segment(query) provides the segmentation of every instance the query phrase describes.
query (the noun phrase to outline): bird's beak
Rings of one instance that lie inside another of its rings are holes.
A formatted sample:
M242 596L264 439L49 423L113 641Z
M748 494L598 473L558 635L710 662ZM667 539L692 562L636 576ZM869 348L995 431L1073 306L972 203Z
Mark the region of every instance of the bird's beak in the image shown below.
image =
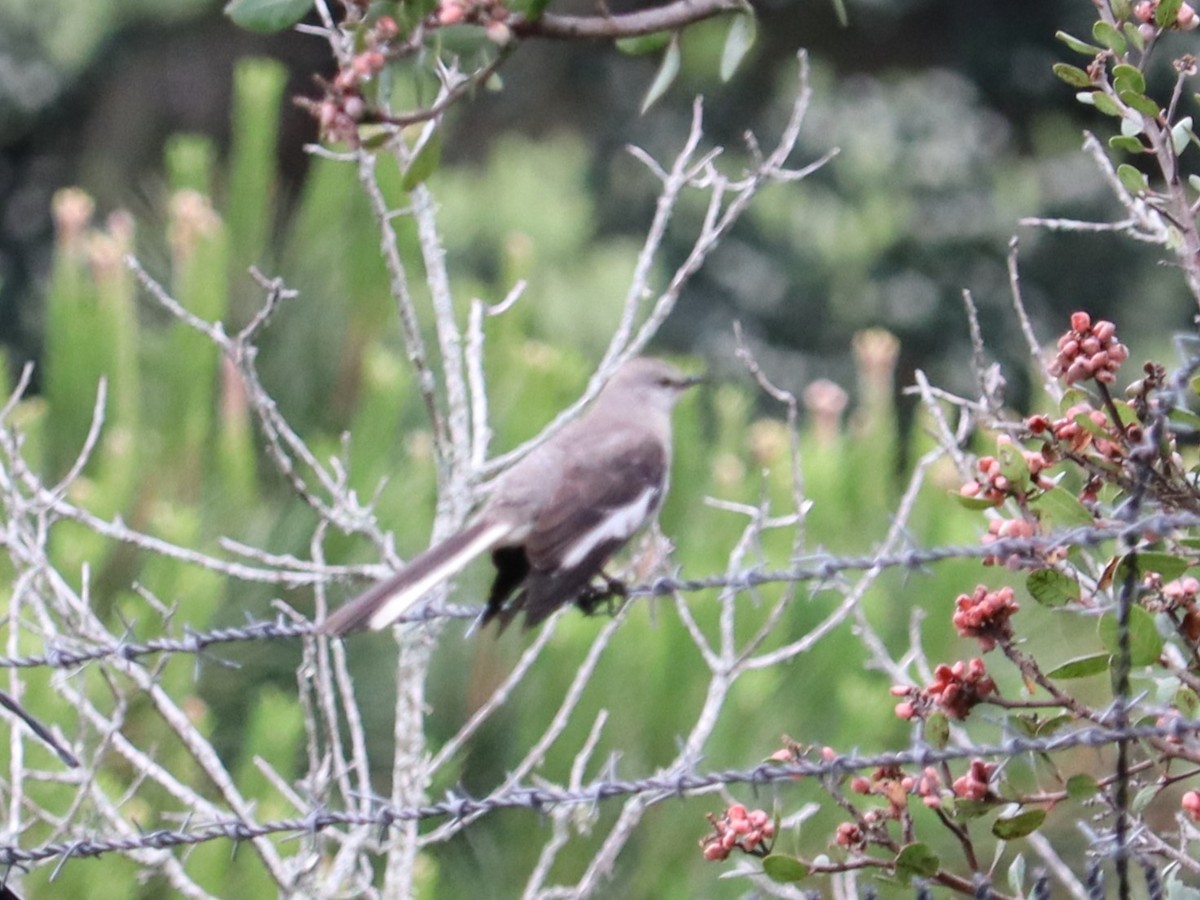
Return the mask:
M691 387L706 383L709 379L703 375L691 375L683 378L680 384L680 389L684 390Z

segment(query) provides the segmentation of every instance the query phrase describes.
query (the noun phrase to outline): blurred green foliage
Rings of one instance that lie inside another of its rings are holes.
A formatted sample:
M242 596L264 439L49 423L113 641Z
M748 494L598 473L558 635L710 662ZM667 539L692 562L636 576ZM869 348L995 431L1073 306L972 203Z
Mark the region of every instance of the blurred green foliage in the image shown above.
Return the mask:
M314 157L292 215L277 215L272 110L280 103L280 74L271 62L252 61L238 68L233 151L225 164L203 137L177 137L167 152L167 233L138 233L137 250L170 260L162 279L190 312L238 329L261 299L244 266L255 262L302 292L280 310L261 351L263 376L281 408L320 458L339 453L347 431L349 480L363 497L379 492L378 514L405 556L425 546L435 500L431 447L422 408L401 348L375 230L350 165ZM51 479L68 470L88 431L100 378L108 379L100 444L71 492L78 503L159 537L213 553L224 535L280 553L307 554L315 519L260 453L241 388L203 336L138 300L120 256L136 242L126 217L92 228L85 196L68 193L58 201L59 247L47 297L45 396L25 402L19 416ZM599 238L587 184L587 150L568 136L536 141L506 138L478 168L444 168L432 176L456 297L498 301L519 277L530 285L512 311L488 322L487 366L498 451L534 434L577 394L620 309L637 248L625 240ZM683 403L678 411L674 486L661 520L681 572L691 577L719 573L746 523L743 517L704 503L709 496L786 512L792 500L789 439L780 411L763 413L749 384L720 385ZM638 777L671 760L702 704L708 674L670 601L641 602L605 654L570 725L542 765L545 772L563 773L602 709L612 713L591 767ZM806 743L881 750L907 744L907 727L893 717L884 675L864 669L865 652L846 621L791 665L753 673L740 681L705 752L704 768L745 767L772 753L784 732ZM223 649L222 666L177 657L161 670L162 686L210 738L263 819L292 812L252 762L263 756L288 778L300 777L304 734L295 689L298 643ZM884 535L905 480L900 461L929 449L920 426L902 447L888 378L860 363L860 405L850 425L823 432L806 422L799 442L809 512L802 552L864 552ZM116 545L74 524L59 524L52 537L54 563L68 575L90 569L92 603L145 637L158 620L132 584L177 607L172 626L202 628L267 616L273 591ZM494 785L543 731L600 623L571 613L515 699L471 743L456 769L431 787L481 792ZM735 896L745 888L702 861L696 847L714 797L657 806L620 862L611 893L658 897ZM460 838L429 850L426 896L514 895L550 825L525 811L486 816ZM459 625L445 631L428 688L430 744L447 738L511 669L530 637L520 631L462 639ZM892 648L904 647L914 609L929 609L924 640L931 659L949 658L952 598L974 584L969 564L948 564L931 573L884 576L865 597L865 612ZM353 665L381 790L391 762L392 639L378 635L354 637ZM162 896L162 883L139 884L133 863L111 856L36 870L23 880L30 896ZM218 896L265 896L270 888L255 854L216 841L187 855L186 869ZM945 496L954 479L935 476L917 500L910 524L912 545L973 542L979 521ZM183 778L202 784L201 774L148 709L130 708L125 733ZM804 636L843 602L843 585L804 585L773 645ZM591 835L577 837L554 870L569 879L589 857L619 807L613 803ZM173 826L171 799L138 792L133 817L143 829ZM779 569L792 558L791 529L770 533L746 562ZM784 588L766 585L739 613L738 633L749 633ZM61 709L61 700L35 672L22 699L36 712ZM333 536L324 549L330 562L366 559L365 543ZM711 633L719 610L713 592L686 598L701 626ZM459 600L481 597L487 573L479 566L460 581ZM135 776L115 757L99 778L115 792ZM773 190L762 216L782 216L799 187ZM805 825L804 841L820 844L835 820L824 812ZM401 252L420 271L414 238L400 219ZM808 787L779 787L780 804L798 809ZM98 678L78 681L98 705L111 702ZM396 176L382 187L395 207L405 202ZM312 599L299 590L283 598L308 613ZM70 787L41 784L40 795L70 797ZM31 829L26 843L48 837Z

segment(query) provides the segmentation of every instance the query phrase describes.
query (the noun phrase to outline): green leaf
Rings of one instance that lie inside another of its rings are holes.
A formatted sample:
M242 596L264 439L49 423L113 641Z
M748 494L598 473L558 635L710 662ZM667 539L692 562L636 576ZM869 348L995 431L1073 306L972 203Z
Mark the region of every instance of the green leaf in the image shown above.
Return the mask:
M1172 143L1175 154L1180 155L1186 147L1189 141L1193 137L1192 128L1193 121L1192 117L1183 117L1171 128Z
M1026 489L1030 482L1030 475L1029 468L1019 447L1011 443L1003 443L998 446L996 453L996 458L1000 465L1001 473L1016 489Z
M1153 784L1148 784L1137 792L1130 807L1131 811L1136 815L1140 815L1146 808L1156 797L1161 790L1160 786Z
M844 0L833 0L833 6L840 26L844 28L848 27L848 14L846 9Z
M1119 91L1118 97L1129 107L1149 117L1157 117L1161 111L1156 102L1142 93L1130 90Z
M1042 569L1030 573L1026 580L1026 588L1039 604L1052 608L1064 606L1077 601L1080 596L1080 587L1075 579L1055 569Z
M1146 176L1132 165L1125 163L1118 166L1117 175L1123 186L1132 193L1137 194L1148 192L1149 188Z
M1065 713L1044 720L1040 722L1036 730L1036 736L1043 737L1056 733L1064 727L1075 722L1074 716Z
M1055 63L1052 68L1055 75L1068 84L1077 87L1092 87L1092 80L1085 70L1065 63Z
M953 805L956 817L965 820L979 818L989 813L997 807L999 801L991 800L979 800L963 798L954 798Z
M411 191L430 177L436 169L440 162L442 146L441 135L441 130L437 129L429 137L424 144L420 147L407 166L401 181L401 186L404 191Z
M1100 48L1085 42L1061 30L1056 32L1055 37L1066 45L1072 50L1086 56L1093 56L1100 52Z
M1026 875L1026 864L1023 854L1018 853L1014 859L1007 872L1007 880L1010 891L1010 893L1017 897L1025 896L1023 888Z
M1188 559L1174 554L1158 551L1141 551L1135 554L1129 554L1122 558L1113 577L1113 584L1119 589L1130 575L1128 567L1133 566L1135 582L1147 573L1157 573L1166 581L1171 581L1183 575L1191 565Z
M1165 880L1165 900L1200 900L1200 889L1186 884L1181 880L1178 871L1172 871Z
M722 82L728 82L733 76L755 42L757 30L757 20L752 12L734 16L727 34L720 61L719 74Z
M1132 22L1126 21L1121 28L1123 32L1132 47L1139 51L1144 51L1146 45L1145 40L1137 26Z
M670 31L662 31L634 37L618 39L615 43L618 50L623 53L630 55L642 55L656 52L667 46L674 34Z
M1114 88L1118 90L1131 90L1140 93L1144 93L1146 89L1146 83L1143 73L1134 66L1125 63L1114 66L1112 72Z
M913 843L902 848L896 858L895 865L898 874L909 877L914 876L928 878L936 874L940 866L940 861L936 855L927 845L920 843Z
M971 510L981 510L993 508L1000 505L996 502L988 499L982 496L966 496L956 491L951 493L964 508Z
M1072 776L1067 780L1065 788L1067 796L1072 800L1081 801L1094 797L1101 789L1095 777L1086 773L1081 773Z
M511 10L519 13L525 18L530 21L535 21L541 18L549 4L550 0L510 0L508 5Z
M1043 823L1046 817L1045 809L1030 809L1018 813L1012 816L999 818L992 825L992 834L999 839L1008 841L1027 836L1037 830Z
M1180 688L1175 694L1172 701L1174 706L1183 715L1188 718L1194 718L1200 705L1200 700L1194 692L1187 688Z
M1108 143L1111 149L1120 150L1131 153L1138 153L1145 152L1144 146L1140 140L1134 136L1124 135L1118 135L1110 138Z
M1162 654L1163 640L1156 627L1153 615L1139 606L1132 606L1130 610L1129 634L1130 640L1130 661L1132 666L1145 666L1155 664ZM1108 613L1099 619L1099 637L1111 654L1116 654L1118 646L1118 626L1116 614Z
M1183 0L1161 0L1155 10L1155 23L1160 27L1169 27L1175 24L1179 11L1182 6Z
M1110 665L1108 653L1101 653L1078 657L1061 664L1047 673L1047 677L1065 680L1091 676L1102 673L1108 670Z
M1098 111L1106 115L1117 117L1123 115L1122 110L1114 98L1101 91L1094 91L1092 94L1092 102Z
M641 106L642 115L659 99L663 96L678 75L680 69L681 55L678 34L674 34L665 52L657 74L646 94Z
M1193 429L1200 430L1200 416L1190 410L1180 407L1175 407L1168 414L1168 419L1173 423L1186 426ZM1196 178L1199 185L1200 183L1200 176L1191 175L1189 179Z
M923 731L924 738L927 743L937 749L945 748L948 744L950 733L948 718L943 714L934 712L925 720Z
M1053 528L1068 528L1094 525L1094 517L1073 493L1057 485L1036 497L1033 504L1044 522Z
M313 6L313 0L229 0L224 9L224 13L236 24L245 29L257 32L276 32L290 27L301 21Z
M798 859L784 854L770 854L762 860L764 873L773 881L777 883L794 883L802 880L808 876L808 867Z
M1106 21L1100 20L1093 25L1093 36L1096 41L1108 48L1118 55L1123 55L1127 48L1127 43L1124 37L1116 27Z

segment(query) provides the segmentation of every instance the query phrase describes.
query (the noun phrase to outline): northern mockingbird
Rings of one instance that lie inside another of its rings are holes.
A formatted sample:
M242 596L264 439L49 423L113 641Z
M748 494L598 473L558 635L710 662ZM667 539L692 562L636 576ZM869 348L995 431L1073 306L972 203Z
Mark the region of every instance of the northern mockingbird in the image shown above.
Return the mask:
M617 371L586 413L541 444L500 477L483 509L463 530L426 550L401 569L331 614L322 626L323 632L340 635L363 628L378 630L390 625L434 587L459 572L476 557L490 552L497 571L481 624L499 617L502 629L523 609L527 628L540 623L561 605L580 599L609 558L657 511L667 488L671 457L671 411L683 391L698 381L660 360L634 357Z

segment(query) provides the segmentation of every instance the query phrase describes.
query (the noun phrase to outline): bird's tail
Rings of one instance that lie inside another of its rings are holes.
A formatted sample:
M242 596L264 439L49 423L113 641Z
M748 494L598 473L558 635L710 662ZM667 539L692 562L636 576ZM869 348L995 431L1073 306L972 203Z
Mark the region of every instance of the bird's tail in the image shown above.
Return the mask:
M456 574L475 558L497 546L512 529L508 523L493 521L478 521L414 558L404 567L332 613L320 627L323 633L339 635L366 628L379 631L394 622L433 587Z

